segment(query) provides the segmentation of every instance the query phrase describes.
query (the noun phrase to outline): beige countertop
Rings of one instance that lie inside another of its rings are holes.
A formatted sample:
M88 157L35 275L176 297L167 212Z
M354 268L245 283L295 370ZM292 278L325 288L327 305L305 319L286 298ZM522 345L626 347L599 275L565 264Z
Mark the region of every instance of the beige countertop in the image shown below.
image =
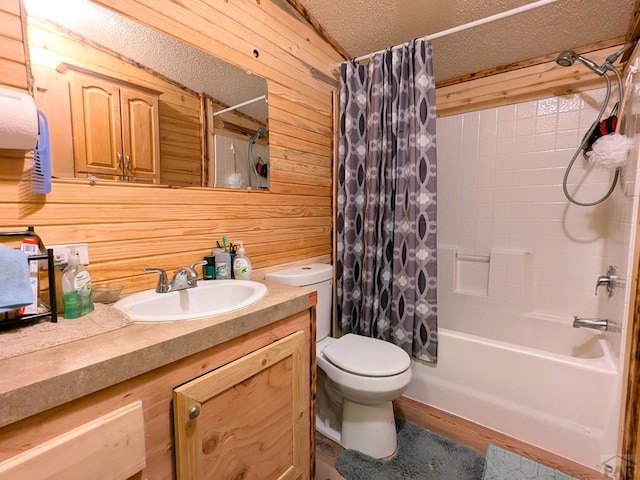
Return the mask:
M316 303L309 289L268 282L264 282L268 288L268 294L257 303L239 311L205 319L156 324L135 324L80 340L9 358L0 361L0 427L108 387L197 353L305 310Z

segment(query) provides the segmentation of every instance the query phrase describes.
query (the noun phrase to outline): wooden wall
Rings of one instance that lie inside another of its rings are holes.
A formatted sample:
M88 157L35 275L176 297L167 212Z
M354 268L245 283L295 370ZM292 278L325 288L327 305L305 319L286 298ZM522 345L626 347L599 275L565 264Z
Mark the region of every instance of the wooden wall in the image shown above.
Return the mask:
M224 234L232 241L243 240L256 269L306 259L331 258L332 202L333 111L336 82L331 70L343 58L284 0L175 1L171 0L94 0L100 4L173 35L242 68L249 69L268 80L271 169L271 193L260 192L122 185L63 180L54 181L52 192L46 196L31 193L29 182L29 157L23 152L0 151L0 229L7 231L34 225L47 244L88 242L94 282L114 280L125 284L125 293L153 287L157 278L142 274L144 267L161 267L169 270L200 260ZM600 87L603 80L579 65L571 68L558 67L552 58L519 66L510 72L494 71L493 75L445 85L437 89L438 115L447 115L547 96ZM19 0L0 0L0 84L28 89ZM614 41L586 50L596 62L605 57L619 42Z
M224 234L232 241L243 240L256 269L311 258L327 259L331 251L332 197L332 98L337 85L329 69L342 59L288 3L277 0L249 1L245 0L184 2L165 0L118 0L98 3L165 31L267 79L269 84L269 99L271 162L271 192L245 192L196 188L175 188L99 183L91 186L85 181L55 180L50 195L31 194L29 179L30 160L24 152L0 151L0 230L22 230L28 225L34 225L46 243L88 242L91 262L89 266L94 282L113 280L123 283L127 292L154 287L157 278L141 273L145 267L161 267L169 270L200 260ZM0 83L27 90L27 80L19 0L0 0Z

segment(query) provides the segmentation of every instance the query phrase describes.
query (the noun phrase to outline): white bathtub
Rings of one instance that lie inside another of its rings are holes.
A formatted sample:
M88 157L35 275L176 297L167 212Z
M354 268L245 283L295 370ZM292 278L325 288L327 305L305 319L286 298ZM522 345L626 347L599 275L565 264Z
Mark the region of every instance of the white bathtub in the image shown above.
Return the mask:
M451 326L460 330L439 329L438 363L436 367L417 361L412 362L414 376L405 396L485 426L600 471L603 460L615 455L619 391L616 370L603 337L593 330L575 327L532 315L509 321L498 321L488 330L485 322L461 321L450 322ZM491 338L479 336L491 329Z

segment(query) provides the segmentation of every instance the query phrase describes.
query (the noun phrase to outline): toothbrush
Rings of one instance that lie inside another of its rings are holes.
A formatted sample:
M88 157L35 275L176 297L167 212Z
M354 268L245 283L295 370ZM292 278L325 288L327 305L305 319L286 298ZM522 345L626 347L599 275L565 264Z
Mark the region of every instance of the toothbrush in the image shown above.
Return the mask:
M227 236L223 236L223 248L226 253L228 253L227 244L227 240L228 242Z

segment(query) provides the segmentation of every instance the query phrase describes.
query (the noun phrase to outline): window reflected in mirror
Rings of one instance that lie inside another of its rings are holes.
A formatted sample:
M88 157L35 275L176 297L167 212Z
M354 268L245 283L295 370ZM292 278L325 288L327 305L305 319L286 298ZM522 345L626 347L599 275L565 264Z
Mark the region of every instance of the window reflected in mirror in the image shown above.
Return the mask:
M267 81L182 42L85 0L65 0L61 2L46 0L24 0L27 13L27 29L36 104L47 116L50 130L53 173L57 178L90 178L98 181L269 190L269 141Z

